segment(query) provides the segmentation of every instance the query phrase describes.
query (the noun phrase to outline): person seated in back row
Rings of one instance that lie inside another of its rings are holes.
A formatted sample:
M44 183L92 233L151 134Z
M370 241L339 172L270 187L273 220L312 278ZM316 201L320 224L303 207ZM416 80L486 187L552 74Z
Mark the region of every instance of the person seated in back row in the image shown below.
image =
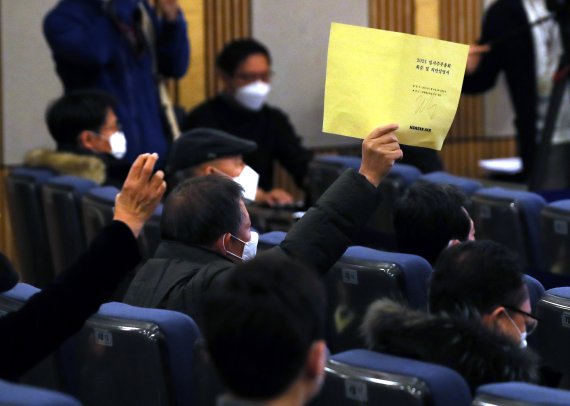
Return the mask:
M164 308L184 312L190 315L201 328L203 324L203 299L235 271L235 264L252 258L256 255L257 235L251 229L250 218L243 201L242 188L227 176L207 175L186 180L170 193L164 204L161 222L161 235L163 240L155 254L137 273L125 296L125 302L136 306ZM291 229L281 244L263 255L288 256L299 260L323 273L327 272L343 253L379 204L381 196L377 187L390 170L395 160L403 156L394 133L398 125L387 125L373 131L363 142L362 151L363 157L359 172L349 169L336 181Z
M271 256L262 256L239 266L223 284L210 295L205 304L205 322L203 331L209 355L228 393L218 401L218 406L274 405L303 406L319 391L325 375L324 369L327 353L324 339L325 323L325 290L316 272L289 258L276 259Z
M245 199L259 203L272 205L280 201L274 197L281 193L278 189L269 194L258 188L259 174L243 162L243 155L256 151L257 147L255 142L237 137L223 131L209 128L197 128L181 135L172 145L166 168L166 173L169 189L172 190L181 182L192 177L213 174L221 174L231 178L243 187Z
M410 310L387 299L373 303L368 310L362 328L369 346L372 350L444 365L457 371L464 377L473 391L480 385L495 382L518 381L537 382L539 378L538 369L538 358L527 346L526 338L536 328L538 321L531 313L528 290L521 271L521 265L515 254L499 244L489 241L470 241L453 246L443 251L437 262L429 284L429 313Z
M99 184L110 185L120 188L128 173L130 166L128 162L121 160L125 154L127 145L115 112L116 108L116 102L110 94L99 90L77 90L61 97L51 103L46 112L45 118L51 136L56 143L56 151L45 149L35 149L27 153L24 159L24 165L49 168L61 175L70 175L89 179Z
M410 187L396 204L393 220L398 251L423 257L432 265L434 265L440 253L447 247L461 242L475 239L475 233L474 224L465 207L467 198L460 190L451 185L442 185L423 182L417 182Z
M216 64L223 83L223 89L221 93L198 106L187 114L183 129L188 130L200 127L207 127L219 129L239 137L256 142L259 149L244 156L245 162L260 174L259 188L269 195L265 200L281 203L291 203L292 197L281 189L273 189L274 165L276 160L283 166L299 187L303 188L308 166L313 154L303 146L288 118L282 111L265 103L269 91L272 74L270 53L266 47L254 39L240 39L227 44L217 57Z

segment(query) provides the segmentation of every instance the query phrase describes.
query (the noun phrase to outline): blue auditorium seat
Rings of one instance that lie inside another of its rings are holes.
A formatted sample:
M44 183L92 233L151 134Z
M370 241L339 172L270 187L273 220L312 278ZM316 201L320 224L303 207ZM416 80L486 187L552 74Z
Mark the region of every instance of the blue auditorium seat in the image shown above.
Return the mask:
M489 384L481 386L477 389L475 398L473 402L473 406L540 406L565 406L570 405L570 391L549 388L531 384L519 382L510 382L506 383Z
M570 285L570 200L563 200L548 204L542 211L540 218L542 248L543 248L545 263L545 270L552 274L568 278L565 284L560 281L559 285Z
M121 303L114 302L102 305L98 312L87 321L82 329L74 338L75 351L69 358L74 361L69 373L76 379L72 382L73 394L84 403L96 405L103 404L128 406L133 405L193 405L197 390L193 374L194 344L200 333L195 323L189 316L175 311L135 307Z
M542 197L532 192L506 189L498 187L480 189L472 197L472 208L470 212L474 222L477 239L489 239L502 244L519 254L526 268L526 272L536 277L548 288L548 282L543 273L544 264L540 239L540 213L546 203Z
M352 350L331 356L326 367L326 378L323 388L316 401L318 406L331 405L340 406L377 405L419 406L424 405L438 406L443 405L465 406L470 405L472 400L469 388L464 379L456 372L447 367L366 350Z
M536 332L537 345L538 351L541 356L544 363L554 369L565 374L570 374L570 347L568 344L570 341L570 287L561 287L547 290L537 305L536 314L539 320Z
M113 211L115 198L119 191L117 188L110 186L104 186L91 189L83 196L82 202L83 218L85 228L86 240L88 245L95 238L101 229L112 221L113 217Z
M454 175L444 172L439 171L421 175L419 178L420 181L439 184L447 184L455 186L463 192L468 197L474 194L478 190L482 188L482 184L478 181L473 179Z
M324 192L346 169L351 168L357 170L360 168L361 160L359 157L351 156L329 155L317 156L310 162L307 175L308 181L308 191L309 201L312 205Z
M48 169L17 167L10 171L6 179L8 204L9 208L12 228L18 253L20 271L23 281L42 288L53 279L53 269L43 208L41 200L41 186L56 174Z
M364 247L349 247L342 257L325 276L325 283L328 297L327 320L327 343L333 353L355 348L364 348L364 341L359 332L359 327L369 305L377 299L388 297L401 302L405 302L415 309L425 308L427 304L427 292L428 280L432 271L431 265L424 259L416 255L386 252Z
M4 381L0 379L0 406L81 406L80 402L67 395L48 390L33 387Z
M529 300L531 307L531 313L536 314L538 302L542 297L545 291L545 290L541 282L534 278L530 276L525 274L523 277L529 293ZM528 337L527 341L529 346L536 350L538 349L538 340L536 334L533 334Z
M258 247L258 251L263 251L271 248L275 246L280 244L285 238L287 233L282 231L274 231L266 233L260 234L259 238Z
M86 244L81 205L81 198L87 191L97 186L94 181L78 177L65 175L53 177L44 184L42 189L44 210L52 257L55 273L57 274L68 268L86 248Z

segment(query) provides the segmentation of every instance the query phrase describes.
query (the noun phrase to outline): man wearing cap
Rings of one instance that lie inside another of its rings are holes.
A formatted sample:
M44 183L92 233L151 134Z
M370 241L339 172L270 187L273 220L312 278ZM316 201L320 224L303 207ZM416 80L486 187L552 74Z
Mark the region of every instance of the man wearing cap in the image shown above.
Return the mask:
M251 221L243 201L242 188L228 177L208 175L195 177L184 181L171 192L164 203L161 221L161 233L162 241L152 258L139 269L128 290L124 300L130 305L176 310L189 314L202 328L204 299L235 271L235 264L255 257L257 240L256 235L251 229ZM301 261L325 274L352 242L351 237L356 234L380 203L381 195L377 187L389 171L395 160L401 158L402 154L394 132L399 126L389 125L374 130L362 143L362 163L359 171L347 170L321 197L291 229L281 244L263 255L272 255L278 259L285 255Z
M277 203L290 203L287 193L281 189L274 189L268 193L258 188L259 174L243 162L243 155L257 150L256 142L236 137L223 131L209 128L198 128L181 135L172 146L166 170L169 190L173 190L176 186L184 180L192 177L211 174L221 174L229 177L241 185L244 190L244 197L249 200L270 205Z

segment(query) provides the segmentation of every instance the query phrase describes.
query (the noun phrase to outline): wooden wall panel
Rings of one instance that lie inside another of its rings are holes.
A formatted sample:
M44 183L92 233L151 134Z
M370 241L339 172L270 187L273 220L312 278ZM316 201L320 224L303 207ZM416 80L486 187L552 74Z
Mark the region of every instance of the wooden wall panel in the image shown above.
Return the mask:
M214 96L222 87L216 75L215 62L215 58L218 53L226 43L234 39L249 37L251 34L251 0L204 0L205 32L205 79L206 97Z
M415 34L415 27L414 0L369 0L369 13L370 27L394 31Z

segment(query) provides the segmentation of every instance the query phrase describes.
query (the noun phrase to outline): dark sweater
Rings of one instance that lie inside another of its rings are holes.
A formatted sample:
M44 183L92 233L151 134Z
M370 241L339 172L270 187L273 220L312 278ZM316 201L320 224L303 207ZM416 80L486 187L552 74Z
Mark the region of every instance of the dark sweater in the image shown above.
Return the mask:
M296 134L287 116L280 110L266 105L259 111L247 110L231 100L228 96L219 95L198 106L187 115L184 124L184 130L188 130L201 127L207 127L222 130L238 137L257 142L258 150L244 156L244 161L260 174L259 187L265 190L270 190L273 186L273 165L276 160L283 165L298 186L302 187L307 172L308 164L313 154L301 145L301 139Z

